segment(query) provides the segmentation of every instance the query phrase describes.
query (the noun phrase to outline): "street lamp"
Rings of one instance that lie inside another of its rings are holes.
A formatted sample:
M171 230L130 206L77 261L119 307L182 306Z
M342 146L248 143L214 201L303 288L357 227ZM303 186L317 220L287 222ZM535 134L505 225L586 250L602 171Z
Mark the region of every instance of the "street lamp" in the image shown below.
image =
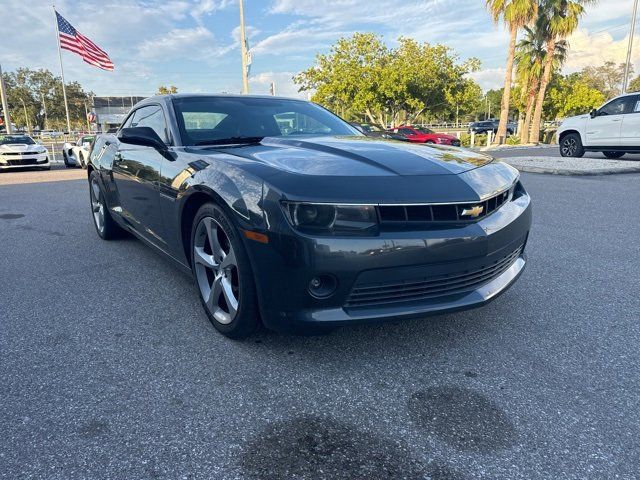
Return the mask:
M622 89L622 93L626 93L628 85L630 70L631 57L633 45L633 41L635 33L635 29L637 13L638 5L638 0L634 0L633 11L631 21L631 26L626 59L623 82Z
M23 99L21 97L20 100L23 106L24 116L25 116L25 120L27 127L28 134L31 135L31 128L29 120L25 103Z

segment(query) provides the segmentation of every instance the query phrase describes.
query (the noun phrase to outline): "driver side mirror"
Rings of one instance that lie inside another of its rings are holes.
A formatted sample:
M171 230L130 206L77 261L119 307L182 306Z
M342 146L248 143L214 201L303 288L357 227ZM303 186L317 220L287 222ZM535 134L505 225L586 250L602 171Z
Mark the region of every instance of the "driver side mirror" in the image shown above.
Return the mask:
M595 108L590 111L590 117L593 118L597 117L598 116L598 112Z
M143 146L151 147L161 151L163 151L167 149L166 145L152 128L148 127L130 127L121 129L117 136L120 141L124 143Z

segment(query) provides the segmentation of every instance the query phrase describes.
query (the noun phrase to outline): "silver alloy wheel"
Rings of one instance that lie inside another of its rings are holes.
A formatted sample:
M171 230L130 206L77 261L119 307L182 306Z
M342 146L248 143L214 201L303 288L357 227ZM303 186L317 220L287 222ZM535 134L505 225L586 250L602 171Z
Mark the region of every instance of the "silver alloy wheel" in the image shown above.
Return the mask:
M193 255L196 276L200 292L210 312L217 321L222 324L228 324L233 321L237 313L239 302L239 271L235 253L227 235L221 225L213 217L205 217L199 223L196 229L193 248Z
M95 177L91 181L91 203L93 215L96 226L101 233L104 229L104 206L100 198L100 192L98 183Z
M562 146L562 151L565 155L566 156L571 157L575 156L577 149L577 143L575 139L573 138L568 138L563 141Z

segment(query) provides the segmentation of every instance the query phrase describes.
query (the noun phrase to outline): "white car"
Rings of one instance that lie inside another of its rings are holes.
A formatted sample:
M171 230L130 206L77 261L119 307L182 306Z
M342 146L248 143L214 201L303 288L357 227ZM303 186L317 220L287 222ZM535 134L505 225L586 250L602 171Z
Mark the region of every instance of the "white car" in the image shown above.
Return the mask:
M0 170L31 168L37 168L49 170L50 166L48 150L42 145L35 142L30 136L22 134L10 135L0 134Z
M63 160L66 167L69 168L73 166L78 166L86 169L88 163L89 155L95 136L93 135L83 135L74 143L65 143L63 147Z
M640 93L632 93L616 97L601 107L593 110L588 114L568 118L561 122L558 131L558 137L560 152L563 157L582 157L586 151L602 152L607 158L620 158L626 153L640 153Z

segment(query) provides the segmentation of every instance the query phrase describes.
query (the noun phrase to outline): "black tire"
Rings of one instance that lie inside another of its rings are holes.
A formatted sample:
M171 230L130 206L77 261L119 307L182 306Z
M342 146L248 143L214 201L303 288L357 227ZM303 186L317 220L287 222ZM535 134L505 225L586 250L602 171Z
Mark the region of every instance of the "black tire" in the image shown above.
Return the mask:
M563 137L560 143L560 152L562 157L570 157L579 158L583 157L585 151L581 141L580 135L576 133L570 133Z
M435 144L435 142L431 140L428 140L424 143L429 144Z
M605 157L609 159L617 159L622 157L625 153L625 152L605 151L603 152L602 152Z
M113 219L106 205L103 193L98 180L98 175L94 170L90 176L89 182L90 204L94 226L99 236L104 240L112 240L122 238L124 231ZM95 195L96 187L97 185L98 202L102 207L102 225L100 228L96 214L96 202Z
M199 294L202 305L210 321L218 331L229 338L236 339L246 338L255 332L261 324L253 275L251 264L239 234L238 230L221 207L212 202L201 206L195 216L191 228L191 237L190 249L192 272ZM203 293L198 276L198 271L202 272L203 267L196 265L195 254L196 237L200 223L206 223L206 219L212 219L217 224L216 228L221 229L235 255L235 276L230 275L236 283L234 287L234 295L237 291L237 308L235 314L227 324L218 320L208 305Z

